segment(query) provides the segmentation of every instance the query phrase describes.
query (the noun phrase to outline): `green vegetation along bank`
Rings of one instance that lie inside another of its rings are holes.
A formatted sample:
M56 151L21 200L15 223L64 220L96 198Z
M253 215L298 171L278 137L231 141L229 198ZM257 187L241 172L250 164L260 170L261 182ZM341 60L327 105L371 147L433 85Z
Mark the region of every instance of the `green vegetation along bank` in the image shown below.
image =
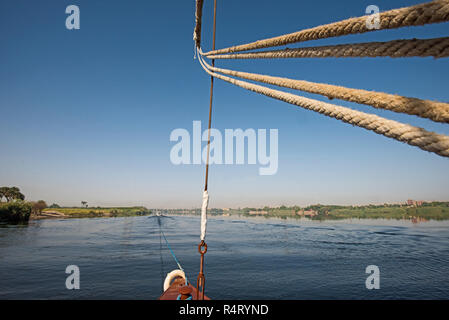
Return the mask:
M84 207L54 207L44 209L41 214L33 218L39 219L46 218L84 218L107 217L121 217L132 216L147 215L151 214L151 210L144 207L111 207L107 208L97 207L92 207L88 208Z
M318 204L302 208L298 206L286 207L287 206L258 208L220 209L210 209L208 214L217 215L230 216L235 215L244 216L275 217L284 219L289 218L306 218L314 220L330 220L353 219L390 219L420 221L433 220L449 220L449 202L426 202L409 200L408 203L400 204L392 204L353 206L325 205ZM196 215L200 214L200 209L174 209L170 210L158 209L161 213L166 214Z
M0 187L0 222L19 223L28 221L31 214L33 210L33 203L29 202L25 202L25 196L21 193L19 188L15 187ZM5 200L5 202L2 201Z
M0 221L4 222L13 223L19 223L28 221L32 212L32 205L31 203L19 200L19 201L10 202L4 203L0 203Z

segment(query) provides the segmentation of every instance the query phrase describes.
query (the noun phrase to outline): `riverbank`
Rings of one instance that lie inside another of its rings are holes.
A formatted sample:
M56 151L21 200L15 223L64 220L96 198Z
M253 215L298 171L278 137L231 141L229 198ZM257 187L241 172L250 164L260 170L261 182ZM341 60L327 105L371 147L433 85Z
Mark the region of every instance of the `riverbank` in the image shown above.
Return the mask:
M3 203L0 202L0 221L4 222L15 223L20 223L28 221L30 216L32 212L32 204L21 200L18 201Z
M411 203L397 204L367 205L353 206L329 205L323 205L319 204L301 208L297 206L288 207L284 206L278 207L246 208L230 209L232 208L217 209L212 208L208 210L209 215L214 216L236 216L259 217L271 218L272 217L284 219L290 218L297 219L307 218L313 220L334 220L357 219L384 219L407 220L418 222L424 222L430 220L449 220L449 202L426 202L416 201ZM173 209L169 210L159 209L156 210L164 214L191 215L200 215L200 209Z
M34 215L30 216L29 220L33 220L50 219L57 219L68 218L68 216L62 213L50 211L46 212L42 212L42 213L38 215Z
M99 207L91 208L81 208L71 207L69 208L66 207L62 208L49 208L45 209L38 215L32 215L29 220L54 219L84 218L112 217L142 216L151 214L151 210L144 207L117 207L103 208Z
M382 219L409 220L413 222L423 222L431 220L449 220L449 202L422 202L424 203L406 204L394 204L351 206L329 205L314 205L302 208L298 206L288 207L284 206L278 207L223 209L212 208L208 209L209 216L231 216L254 217L293 219L328 220L363 219ZM148 209L144 207L113 207L109 208L95 207L89 208L65 207L63 208L49 208L45 209L38 215L33 215L29 218L35 220L46 219L87 218L110 217L119 217L149 215L156 212L167 215L200 215L201 209Z

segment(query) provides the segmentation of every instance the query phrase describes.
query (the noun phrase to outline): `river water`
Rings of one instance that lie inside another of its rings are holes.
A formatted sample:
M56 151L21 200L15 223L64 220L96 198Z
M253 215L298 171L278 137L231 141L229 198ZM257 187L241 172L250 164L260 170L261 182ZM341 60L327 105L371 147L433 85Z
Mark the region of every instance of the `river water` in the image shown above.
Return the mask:
M209 248L205 258L206 292L212 299L449 299L449 222L428 222L417 224L405 221L361 220L322 222L257 218L220 217L209 219L207 240ZM128 217L122 218L49 220L31 221L28 226L0 226L0 299L157 299L162 292L162 283L166 274L177 267L161 235L157 217ZM177 216L160 218L162 229L192 283L196 283L199 261L197 246L199 238L199 217ZM67 265L77 265L80 270L80 290L68 290L65 285ZM377 265L380 270L380 290L368 290L364 284L368 276L365 272L368 265Z

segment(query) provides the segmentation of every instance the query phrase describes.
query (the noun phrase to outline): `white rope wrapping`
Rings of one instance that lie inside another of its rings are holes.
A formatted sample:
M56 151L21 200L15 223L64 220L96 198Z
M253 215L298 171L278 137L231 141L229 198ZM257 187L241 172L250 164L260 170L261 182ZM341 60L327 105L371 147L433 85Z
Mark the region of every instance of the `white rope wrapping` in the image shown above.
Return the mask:
M201 234L200 238L202 242L203 240L204 242L206 234L207 218L207 211L209 200L209 198L208 191L204 191L203 194L203 199L201 211Z

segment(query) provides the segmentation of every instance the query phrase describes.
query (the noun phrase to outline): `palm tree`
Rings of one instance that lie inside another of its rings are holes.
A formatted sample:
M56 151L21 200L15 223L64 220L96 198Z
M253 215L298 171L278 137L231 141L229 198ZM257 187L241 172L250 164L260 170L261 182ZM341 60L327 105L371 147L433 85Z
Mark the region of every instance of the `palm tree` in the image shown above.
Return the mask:
M88 206L87 207L87 202L85 201L81 201L82 206L83 208L85 205L86 209Z

